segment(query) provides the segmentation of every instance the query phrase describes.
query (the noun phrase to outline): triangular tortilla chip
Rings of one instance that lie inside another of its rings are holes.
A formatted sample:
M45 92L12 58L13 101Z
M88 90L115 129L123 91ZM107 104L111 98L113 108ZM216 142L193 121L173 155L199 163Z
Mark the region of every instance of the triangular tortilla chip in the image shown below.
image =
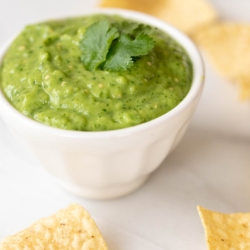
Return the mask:
M107 246L102 236L95 223L88 213L81 206L73 204L50 217L39 220L30 227L13 236L8 237L0 243L0 250L50 250L54 249L67 250L108 250Z
M216 11L208 1L204 0L166 0L101 0L99 7L110 7L130 9L147 13L162 19L166 21L175 26L184 32L190 34L194 33L198 29L199 29L203 26L213 22L217 19L218 16Z
M241 88L241 97L245 99L250 97L250 24L240 24L228 22L220 22L199 32L193 37L195 41L204 51L211 60L220 73L229 79L240 84Z
M250 250L250 213L224 214L207 210L205 208L198 206L197 208L204 228L207 244L209 250Z

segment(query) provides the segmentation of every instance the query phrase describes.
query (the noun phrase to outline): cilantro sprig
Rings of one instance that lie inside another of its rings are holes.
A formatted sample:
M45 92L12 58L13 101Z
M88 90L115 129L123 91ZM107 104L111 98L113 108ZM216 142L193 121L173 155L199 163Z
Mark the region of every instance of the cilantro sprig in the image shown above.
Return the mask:
M86 68L91 71L96 69L99 65L105 62L107 54L109 50L110 46L114 39L116 39L119 35L118 31L116 28L110 27L109 23L108 22L103 20L95 23L90 26L86 31L85 35L81 42L81 49L83 53L82 59L84 63Z
M133 65L134 61L133 58L147 55L151 49L153 49L155 42L152 37L145 33L141 32L134 37L134 29L138 28L138 25L135 26L128 31L126 28L126 32L119 31L114 25L105 20L101 20L90 25L87 29L83 38L80 43L80 48L83 53L81 58L87 70L92 71L98 68L108 71L125 71Z

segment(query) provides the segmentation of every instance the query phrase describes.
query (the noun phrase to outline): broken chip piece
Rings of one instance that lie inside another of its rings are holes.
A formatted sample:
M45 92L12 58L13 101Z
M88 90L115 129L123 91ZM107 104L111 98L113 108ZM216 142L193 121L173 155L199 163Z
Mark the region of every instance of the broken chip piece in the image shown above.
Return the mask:
M240 24L228 22L220 22L216 24L211 26L199 32L193 37L196 43L202 48L209 58L213 63L215 67L219 72L230 80L240 84L241 90L241 98L244 99L250 98L250 30L250 24Z
M79 205L74 204L60 211L50 217L39 220L28 228L16 234L16 235L5 238L0 244L0 250L20 250L49 249L72 250L77 250L81 249L88 250L108 250L107 246L102 236L95 223L88 213Z
M207 245L209 250L227 250L231 249L240 250L250 250L250 213L244 213L226 214L210 211L200 206L197 207L204 229L207 243Z
M135 0L101 0L99 7L109 7L122 8L134 10L144 12L162 19L175 26L184 32L188 34L193 34L197 30L204 26L214 22L219 18L217 12L210 3L205 0L191 0L187 1L179 0Z

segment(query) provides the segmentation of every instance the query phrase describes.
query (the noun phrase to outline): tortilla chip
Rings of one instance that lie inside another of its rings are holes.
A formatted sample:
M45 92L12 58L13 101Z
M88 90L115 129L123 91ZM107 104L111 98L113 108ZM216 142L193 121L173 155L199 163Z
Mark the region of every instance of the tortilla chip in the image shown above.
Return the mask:
M42 250L56 249L65 250L77 250L81 249L88 250L106 250L108 249L104 240L95 223L90 216L81 206L73 204L50 217L39 220L30 227L13 236L8 237L0 243L0 250L35 250L33 249Z
M190 0L186 1L180 0L101 0L99 7L109 7L122 8L134 10L147 13L162 19L175 26L184 32L190 34L194 33L198 29L204 25L214 22L218 16L216 10L205 0Z
M250 250L250 213L223 214L207 210L199 206L197 208L204 228L207 244L209 250L230 250L228 249L237 250Z
M249 99L250 97L250 78L248 75L247 77L241 76L243 77L239 77L236 81L240 84L241 89L240 98L243 100Z
M204 51L211 60L220 73L231 80L236 82L240 84L242 93L241 96L245 99L250 97L250 39L250 24L241 24L226 22L220 22L207 28L193 36L196 43L201 46Z

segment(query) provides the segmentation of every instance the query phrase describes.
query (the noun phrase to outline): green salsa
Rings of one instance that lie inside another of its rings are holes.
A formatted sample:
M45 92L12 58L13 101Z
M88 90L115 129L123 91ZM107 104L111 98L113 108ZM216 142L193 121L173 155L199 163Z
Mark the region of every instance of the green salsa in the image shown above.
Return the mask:
M0 83L4 93L11 104L23 114L39 122L55 127L68 130L95 131L113 130L128 127L147 122L168 112L180 103L188 93L192 80L192 64L185 50L167 34L160 30L143 24L141 29L149 32L155 42L155 46L147 55L134 59L134 65L125 71L113 72L98 69L94 71L87 71L81 59L82 52L79 45L84 36L87 27L94 22L104 19L117 24L122 28L126 28L128 24L133 25L138 23L116 16L94 15L85 17L54 21L27 26L11 44L2 62L0 73Z

